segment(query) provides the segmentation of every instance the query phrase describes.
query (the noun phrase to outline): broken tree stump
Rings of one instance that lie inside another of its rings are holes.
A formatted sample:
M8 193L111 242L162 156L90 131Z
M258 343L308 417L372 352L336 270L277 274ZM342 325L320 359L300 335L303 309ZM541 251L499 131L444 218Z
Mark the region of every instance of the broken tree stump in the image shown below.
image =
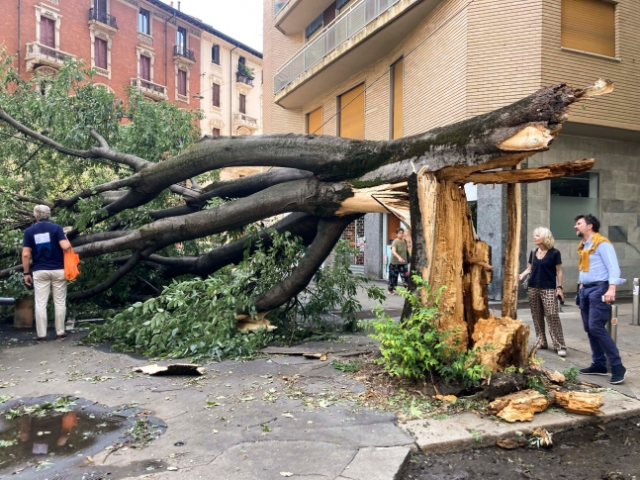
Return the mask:
M604 405L603 396L600 394L595 394L583 392L555 392L555 402L560 406L564 408L567 412L584 415L600 415L604 413L599 409Z
M534 390L530 389L508 395L494 400L489 406L488 412L497 416L508 422L525 421L531 421L536 413L544 411L551 403L545 396Z
M527 363L527 349L530 327L524 325L521 320L514 320L510 318L498 318L493 315L487 319L482 319L477 322L472 336L474 343L473 348L477 349L480 363L489 367L492 372L503 371L507 366L524 367Z

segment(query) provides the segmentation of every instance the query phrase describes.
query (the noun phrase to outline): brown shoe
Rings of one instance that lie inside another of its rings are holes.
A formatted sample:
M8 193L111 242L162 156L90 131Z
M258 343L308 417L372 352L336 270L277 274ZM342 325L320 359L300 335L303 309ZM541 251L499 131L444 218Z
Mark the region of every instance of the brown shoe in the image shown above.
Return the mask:
M56 338L58 340L65 340L68 336L67 334L63 334L61 335L57 335Z
M46 337L37 337L36 339L38 343L43 343L47 341Z

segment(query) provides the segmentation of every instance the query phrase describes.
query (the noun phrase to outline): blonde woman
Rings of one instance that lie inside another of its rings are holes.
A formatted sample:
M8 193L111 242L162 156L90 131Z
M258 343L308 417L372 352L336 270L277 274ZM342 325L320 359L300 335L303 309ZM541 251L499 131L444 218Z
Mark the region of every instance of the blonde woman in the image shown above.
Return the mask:
M528 287L527 291L539 348L544 349L548 348L545 330L545 317L546 317L554 348L560 357L566 357L566 349L556 299L559 295L564 302L564 297L562 285L562 264L560 251L554 248L555 240L550 230L543 227L538 227L533 234L534 243L536 247L530 253L529 266L519 277L521 281L525 275L529 274Z

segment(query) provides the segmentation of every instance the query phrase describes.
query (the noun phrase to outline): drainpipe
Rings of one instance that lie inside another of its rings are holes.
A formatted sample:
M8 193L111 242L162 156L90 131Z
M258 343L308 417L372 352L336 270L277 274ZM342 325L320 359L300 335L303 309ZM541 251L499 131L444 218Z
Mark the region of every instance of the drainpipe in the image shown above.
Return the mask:
M165 32L164 30L165 36L165 80L164 85L167 89L168 87L168 34L167 36L168 30L168 22L173 19L176 15L175 13L165 21ZM151 17L149 21L152 21Z
M235 46L230 51L230 83L229 81L230 89L230 121L229 125L230 129L230 137L233 133L233 83L234 85L233 78L233 51L239 47Z
M17 27L18 43L17 57L18 63L18 75L20 75L21 71L21 16L21 0L18 0L18 8L17 6L18 14L18 23Z

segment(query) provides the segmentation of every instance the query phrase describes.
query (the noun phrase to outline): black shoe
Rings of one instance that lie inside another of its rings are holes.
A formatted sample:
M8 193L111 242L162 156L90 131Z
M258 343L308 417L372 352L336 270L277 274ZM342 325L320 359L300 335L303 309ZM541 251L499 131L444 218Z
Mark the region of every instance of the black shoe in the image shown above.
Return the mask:
M586 375L601 375L606 376L608 373L606 366L599 366L601 365L592 364L591 366L579 370L580 373Z
M621 384L624 382L626 374L626 369L622 364L617 366L611 366L611 374L612 372L610 383L615 385L617 384Z

